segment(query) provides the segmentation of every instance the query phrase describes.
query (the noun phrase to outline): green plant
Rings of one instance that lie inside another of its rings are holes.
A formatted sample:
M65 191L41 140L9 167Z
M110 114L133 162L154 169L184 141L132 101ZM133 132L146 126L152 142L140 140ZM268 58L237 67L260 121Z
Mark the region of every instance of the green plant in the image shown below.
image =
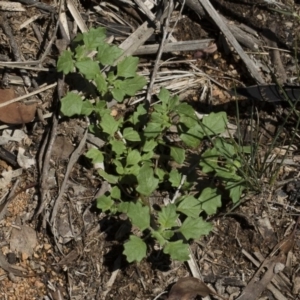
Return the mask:
M98 170L99 175L111 185L111 190L97 199L97 207L103 211L113 214L125 213L136 229L124 246L124 252L129 262L142 260L146 255L148 241L155 239L164 253L177 260L184 261L189 258L188 243L189 239L198 239L211 231L213 225L204 220L202 215L214 215L222 204L223 186L234 203L238 202L247 184L240 173L242 161L238 153L245 151L231 140L227 141L218 135L226 131L227 117L225 112L212 113L199 120L190 104L180 102L177 96L173 96L163 87L157 96L159 100L147 110L144 104L139 104L121 116L113 116L111 110L107 108L106 102L114 99L121 103L128 96L134 96L146 83L145 78L137 75L138 58L128 56L114 66L114 61L123 53L118 47L109 45L105 41L105 32L102 27L83 34L75 39L76 45L74 49L63 52L58 61L58 70L65 73L76 72L96 87L99 97L92 102L73 92L69 92L61 101L61 112L64 116L85 115L95 114L97 121L90 126L89 130L106 142L102 149L90 149L85 155L94 163L104 163L104 168ZM199 157L199 161L202 171L212 178L216 177L221 180L220 189L214 185L208 186L201 191L191 190L195 182L182 182L183 175L181 169L190 153L196 153ZM154 193L160 194L167 191L170 196L180 187L181 196L164 204L160 202L153 205ZM181 142L170 142L166 137L171 127L176 130ZM213 145L200 155L198 148L205 138ZM92 52L97 53L89 58L85 56Z

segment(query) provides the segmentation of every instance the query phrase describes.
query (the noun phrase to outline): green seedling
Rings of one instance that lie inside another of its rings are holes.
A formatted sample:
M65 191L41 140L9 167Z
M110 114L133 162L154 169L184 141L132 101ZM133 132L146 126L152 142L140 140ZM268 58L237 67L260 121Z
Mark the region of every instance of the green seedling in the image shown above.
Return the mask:
M157 96L157 102L148 109L142 104L138 104L122 116L115 117L107 107L107 101L115 100L120 103L125 103L148 83L145 78L137 74L138 58L129 56L116 64L114 63L122 54L122 50L105 42L106 34L102 27L79 35L74 42L75 46L70 50L64 51L58 61L57 69L65 74L74 73L79 74L96 88L98 95L97 99L88 99L74 92L68 92L61 102L61 114L69 118L76 115L93 116L96 121L90 125L89 130L106 142L101 149L91 149L85 154L94 164L103 162L104 168L97 171L100 177L111 185L111 190L97 199L97 208L107 213L114 214L125 213L135 228L134 233L124 245L124 252L129 262L140 261L145 258L151 247L153 239L163 252L173 259L184 261L189 260L188 242L208 234L212 229L212 224L206 221L204 217L214 215L222 205L222 191L217 187L206 187L202 191L190 192L189 187L193 186L194 182L187 182L181 186L183 174L180 168L186 161L190 152L197 152L204 139L210 139L212 146L199 157L199 165L206 175L219 178L234 203L238 202L243 191L247 186L239 171L242 163L237 145L218 136L226 130L227 117L225 112L211 113L200 121L191 105L179 101L178 96L173 96L163 87ZM168 192L170 199L180 186L180 197L165 204L161 201L153 205L154 192L158 195ZM166 137L172 128L176 130L181 142L170 142ZM174 163L171 167L170 162Z

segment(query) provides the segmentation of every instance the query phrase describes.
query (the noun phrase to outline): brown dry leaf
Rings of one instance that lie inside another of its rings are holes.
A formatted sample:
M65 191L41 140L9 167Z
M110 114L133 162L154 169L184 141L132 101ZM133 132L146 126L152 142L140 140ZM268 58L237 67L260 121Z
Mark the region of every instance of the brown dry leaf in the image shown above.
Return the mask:
M35 230L30 227L26 225L20 225L20 229L13 228L12 231L10 239L10 247L12 251L14 251L27 254L27 256L31 256L34 252L34 248L36 247L37 243L37 238Z
M169 294L168 300L189 300L197 296L205 297L214 293L208 288L209 287L205 284L199 279L192 277L187 277L183 278L180 278L172 287Z
M34 118L35 117L36 109L37 104L33 104L27 105L23 103L19 102L16 102L0 108L0 121L4 123L17 125L18 124L23 124L31 122ZM0 103L4 103L15 98L16 97L15 93L13 89L0 89Z
M75 148L69 138L65 136L57 136L52 150L52 156L59 159L66 160L68 159L74 150Z

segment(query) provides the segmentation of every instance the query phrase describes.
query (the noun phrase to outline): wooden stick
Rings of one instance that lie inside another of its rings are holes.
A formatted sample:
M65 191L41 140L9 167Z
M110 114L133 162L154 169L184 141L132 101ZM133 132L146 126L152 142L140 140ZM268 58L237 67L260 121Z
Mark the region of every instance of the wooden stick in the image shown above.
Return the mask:
M191 51L204 49L208 47L209 45L213 40L211 39L205 39L201 40L182 41L178 42L168 43L165 44L163 49L163 53L181 51ZM159 44L155 44L151 45L147 45L141 46L134 52L134 55L144 55L157 53L158 50L160 46Z
M209 1L210 0L201 0L201 4L219 28L223 33L224 35L235 49L247 67L249 71L257 83L261 84L265 83L264 80L259 73L256 68L253 62L249 57L244 51L233 35L228 28L228 27L220 17L214 8Z

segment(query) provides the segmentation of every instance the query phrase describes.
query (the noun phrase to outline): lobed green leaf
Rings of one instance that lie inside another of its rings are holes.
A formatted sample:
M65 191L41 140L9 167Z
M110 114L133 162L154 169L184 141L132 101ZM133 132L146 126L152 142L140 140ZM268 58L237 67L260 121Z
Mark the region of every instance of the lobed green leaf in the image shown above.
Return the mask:
M129 209L130 203L131 202L119 202L121 203L117 204L117 208L118 212L124 213L127 214Z
M92 159L92 163L102 163L104 161L104 157L102 152L99 150L95 148L90 148L92 149L89 149L87 153L84 155L88 158Z
M99 169L98 172L101 177L109 183L112 184L116 184L118 181L118 177L107 173L105 171L101 169Z
M124 245L124 249L123 253L126 257L128 262L130 263L134 261L140 262L142 259L146 257L147 246L146 245L144 241L140 238L136 236L132 235L131 235L129 239Z
M126 147L123 141L115 140L111 140L110 142L112 149L112 151L116 153L117 155L121 155L121 154L125 153L126 149Z
M133 96L146 85L147 81L146 81L145 77L137 75L135 77L126 79L122 81L119 88L123 90L123 91L126 95Z
M122 175L126 174L125 173L125 170L123 165L118 159L114 159L113 162L116 167L116 170L117 174Z
M194 148L198 147L203 137L203 135L201 131L199 129L200 126L197 124L197 125L189 129L187 132L180 135L181 140L188 146Z
M114 98L117 102L121 102L123 101L125 96L125 92L121 89L119 88L113 88L111 91L112 94Z
M169 91L165 88L164 87L162 88L161 89L158 95L159 100L163 103L163 107L167 108L165 107L167 106L170 96L170 95Z
M79 61L86 58L86 52L87 54L86 46L84 45L78 45L75 50L75 57L76 61Z
M174 204L168 204L167 206L163 207L161 211L158 214L158 221L161 226L161 230L173 228L172 227L177 225L176 221L179 215L176 212L176 205Z
M144 154L143 154L141 159L144 161L149 161L153 158L154 154L154 153L155 152L151 151L149 152L148 152Z
M110 114L106 114L102 117L100 125L103 131L111 136L113 136L116 132L117 131L119 126L119 122L113 118Z
M136 164L132 165L128 167L125 168L125 174L131 175L135 175L133 176L137 177L139 173L141 168L139 164Z
M129 119L132 124L135 125L141 122L147 113L147 111L144 106L144 104L139 104L136 109L136 110Z
M136 191L145 196L150 196L155 189L157 188L159 181L154 175L153 169L145 164L141 167L137 180L138 180L138 186L136 187Z
M133 77L136 75L137 66L138 66L139 59L140 58L136 57L128 56L130 57L126 57L125 59L118 63L117 68L117 76L126 78Z
M147 140L144 145L143 148L143 152L150 152L154 150L154 149L158 144L155 140L151 139L152 140Z
M128 216L131 220L133 225L137 226L141 231L142 231L146 229L150 226L150 214L149 207L147 206L141 206L143 205L139 202L136 203L130 202L127 213Z
M134 142L138 142L142 140L141 139L139 133L131 127L126 127L128 128L125 128L123 132L123 136L126 140Z
M59 56L57 64L57 68L58 72L63 72L65 75L73 71L74 67L74 62L72 58L72 52L68 50L66 50Z
M209 188L205 188L201 193L200 197L198 198L202 205L201 208L209 215L215 214L218 208L221 207L222 204L221 200L221 196L222 195L218 194L217 189L208 187Z
M184 196L179 200L181 200L176 210L190 217L197 218L202 210L200 201L191 195L186 195L188 196Z
M150 138L155 138L161 134L162 132L162 125L158 123L149 122L146 126L145 130L144 128L144 133L145 137Z
M196 116L195 113L195 112L194 108L190 105L186 103L180 103L180 104L176 106L176 110L175 111L180 115L184 115L189 116L191 117Z
M179 104L179 97L176 95L172 97L169 100L169 111L172 111L176 109L176 108Z
M162 248L165 245L166 241L165 239L160 232L152 230L151 233L152 237L156 239L159 243Z
M137 150L131 150L131 152L130 150L126 159L126 166L136 165L137 164L141 161L141 156L139 151Z
M86 60L82 60L75 63L75 65L79 70L86 78L86 79L91 80L95 79L98 74L98 77L100 73L100 69L98 63L94 61L89 58L84 59Z
M113 65L113 63L118 57L122 55L123 51L123 50L116 46L112 45L112 46L106 43L103 43L98 49L97 59L101 62L102 65Z
M169 181L173 187L177 187L176 188L180 186L182 176L179 172L178 169L172 169L170 173L169 174Z
M187 128L191 129L196 126L200 126L199 123L199 121L195 115L196 114L190 115L180 114L180 123L184 124ZM203 132L202 128L201 127L201 131L199 129L199 133L200 132ZM202 133L202 137L203 135L203 133Z
M166 240L170 240L174 235L174 231L172 230L165 230L161 231L161 233L162 237Z
M108 91L108 86L106 81L103 75L99 71L98 75L97 73L94 80L98 91L103 95Z
M214 143L214 147L218 150L218 152L226 158L232 159L233 158L236 156L237 152L236 148L232 144L225 142L226 141L222 138L217 138Z
M216 148L212 148L207 150L202 154L200 164L198 164L202 167L202 171L205 173L208 173L213 171L217 169L218 168L219 154L218 150Z
M192 239L199 239L202 235L206 235L209 234L212 229L212 224L205 221L200 217L195 218L189 217L187 217L183 223L179 230L187 240Z
M156 169L155 167L155 175L160 179L158 180L163 181L166 174L166 172L162 169L157 167Z
M115 186L111 189L110 194L111 198L118 200L120 200L121 196L121 192L119 188L116 186Z
M226 189L229 190L230 194L230 199L231 197L233 204L238 203L238 202L240 199L244 189L245 189L244 183L242 180L241 182L236 183L238 182L231 183L233 182L228 182L226 185Z
M207 135L215 135L221 133L222 133L225 131L227 123L228 123L227 116L225 112L219 112L217 113L210 113L208 116L204 116L202 122L205 128L204 128L206 136Z
M168 242L164 247L163 252L170 255L172 259L180 261L187 261L189 258L189 253L187 244L183 244L183 241L181 240L173 242Z
M106 37L106 28L100 27L96 28L92 28L87 32L83 33L83 39L84 43L88 50L95 50L100 46L104 44L104 41Z
M83 115L88 116L93 112L95 108L91 102L87 100L85 102L84 100L82 104L81 113L79 114Z
M170 152L171 157L179 164L182 164L184 162L185 158L185 150L181 148L177 147L170 147L171 151Z
M110 210L114 203L115 202L111 199L112 198L104 195L103 195L97 198L97 208L102 210L104 212Z
M80 115L82 110L83 102L80 96L79 95L72 92L68 92L66 96L61 99L61 111L64 116L66 116L70 117L76 115Z

